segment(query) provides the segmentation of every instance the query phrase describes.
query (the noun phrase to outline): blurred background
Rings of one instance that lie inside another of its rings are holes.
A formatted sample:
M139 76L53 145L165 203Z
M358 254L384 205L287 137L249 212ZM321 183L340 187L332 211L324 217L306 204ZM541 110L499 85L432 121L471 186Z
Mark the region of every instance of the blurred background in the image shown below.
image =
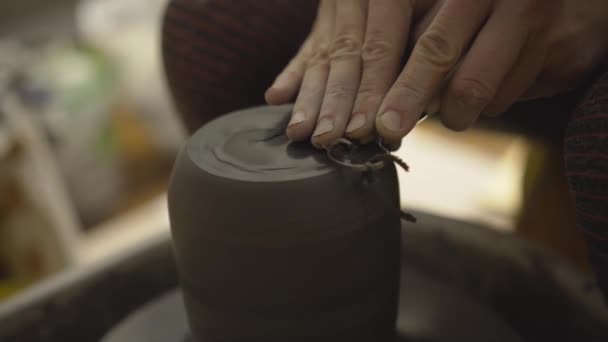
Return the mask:
M153 234L146 218L125 223L124 218L133 216L137 209L146 208L151 221L164 214L164 201L157 198L163 194L174 157L184 138L184 132L169 99L160 66L159 33L161 17L165 4L165 0L119 0L85 1L65 0L46 2L28 0L16 2L3 1L0 5L0 299L61 270L102 257L131 242L126 235L133 234L137 240L147 237L137 232L142 229Z
M56 273L98 261L152 240L166 238L169 228L164 195L173 160L186 136L182 123L168 93L160 57L160 27L166 0L63 0L48 1L22 0L0 2L0 301ZM397 153L412 166L410 174L399 174L403 207L463 221L482 224L492 229L523 235L587 269L584 247L577 231L564 177L559 140L480 126L465 134L450 132L434 120L426 120L407 138Z

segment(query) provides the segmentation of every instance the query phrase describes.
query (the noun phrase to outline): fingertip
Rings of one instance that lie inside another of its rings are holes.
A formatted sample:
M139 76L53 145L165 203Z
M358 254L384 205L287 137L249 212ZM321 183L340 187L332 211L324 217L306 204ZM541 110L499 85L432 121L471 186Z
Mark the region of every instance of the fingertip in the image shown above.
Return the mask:
M373 135L371 130L364 127L359 129L345 133L345 137L352 140L362 143L367 143L373 140Z
M329 137L312 137L311 140L312 145L319 149L322 149L330 145L337 140L337 138Z
M388 144L392 145L399 142L402 138L401 136L396 135L389 132L383 132L382 129L377 129L379 137Z
M457 132L463 131L469 128L477 118L479 116L472 113L469 108L462 108L463 106L453 99L448 97L444 102L443 100L443 105L440 111L439 118L442 125L450 130Z
M264 96L265 102L269 105L273 105L273 99L274 101L273 94L273 88L271 87L265 91Z
M368 138L370 135L365 132L363 132L363 129L359 129L354 131L344 133L346 134L344 135L349 139L364 143L369 140Z
M400 146L402 137L398 137L383 135L382 133L378 132L378 136L384 147L391 151L393 151L397 150Z
M317 122L315 130L311 139L312 144L318 147L322 147L328 145L334 141L343 134L343 130L341 131L336 125L335 119L331 117L321 117L319 121Z
M443 125L448 129L459 132L470 128L479 117L490 101L491 96L479 96L480 93L465 83L453 80L448 88L448 91L444 94L441 102L440 119Z
M472 122L464 121L458 118L452 117L454 116L445 115L441 115L440 118L442 125L451 130L456 132L460 132L464 131L469 128L472 124Z
M286 129L286 134L289 139L293 141L303 141L309 138L314 127L311 127L311 123L307 121L307 117L305 113L301 111L296 111L292 116L291 120Z
M383 142L383 146L384 146L390 150L392 151L396 150L395 146L400 146L400 143L401 139L390 138L385 136L382 136L379 132L379 137L381 138Z
M284 72L277 77L274 82L266 91L264 96L267 103L271 105L279 105L288 103L295 95L298 89L298 85L301 80L301 77L293 73L288 72Z
M364 139L370 135L373 125L369 125L369 121L374 121L372 120L368 120L368 115L361 113L353 114L346 128L345 136L351 139L358 140Z
M395 111L389 110L376 116L376 129L380 137L391 143L400 142L403 137L415 126L415 123L410 120L404 115Z
M402 140L394 141L387 141L383 139L380 139L380 142L381 146L382 146L390 151L397 151L401 146L401 144Z
M297 141L295 142L303 141L307 139L309 135L305 134L304 134L303 130L299 127L296 127L299 125L295 125L293 126L289 126L287 127L285 132L288 138L292 141Z
M286 91L281 89L279 89L273 86L273 87L268 88L264 95L266 103L270 105L281 105L287 103L289 100L289 96L285 95Z
M374 134L368 133L370 134L362 134L355 136L351 134L344 135L348 138L348 139L356 142L359 144L365 145L366 144L373 143L377 138Z

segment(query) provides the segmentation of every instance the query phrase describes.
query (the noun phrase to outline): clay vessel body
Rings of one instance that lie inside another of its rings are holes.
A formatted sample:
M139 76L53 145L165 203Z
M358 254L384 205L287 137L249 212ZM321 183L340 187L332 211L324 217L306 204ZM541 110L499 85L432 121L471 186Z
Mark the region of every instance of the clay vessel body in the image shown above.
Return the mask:
M396 170L392 164L376 172L370 181L364 181L360 172L334 165L319 151L306 144L291 144L282 132L291 107L260 107L225 115L205 125L190 138L177 158L169 190L169 208L175 255L191 328L198 342L371 342L394 341L399 277L400 234L399 201Z

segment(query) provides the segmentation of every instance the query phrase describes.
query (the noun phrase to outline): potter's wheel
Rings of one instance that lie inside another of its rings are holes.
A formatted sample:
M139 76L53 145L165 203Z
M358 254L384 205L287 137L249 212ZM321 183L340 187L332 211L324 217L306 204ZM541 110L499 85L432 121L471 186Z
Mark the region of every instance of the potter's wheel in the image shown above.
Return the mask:
M486 341L498 342L515 341L553 342L558 341L608 341L608 311L593 280L577 272L572 266L520 239L483 228L418 213L418 224L404 226L402 244L402 278L400 294L400 310L398 320L399 342ZM145 341L150 342L189 342L189 332L180 292L173 290L148 302L109 330L102 341L107 342Z
M469 341L515 342L524 340L508 325L507 322L490 309L481 305L465 294L442 284L411 269L405 269L402 275L403 279L400 294L400 309L398 319L399 342L415 341L434 342ZM134 341L163 342L171 341L180 342L195 341L190 338L180 291L175 290L156 299L127 318L105 337L104 342L130 342Z

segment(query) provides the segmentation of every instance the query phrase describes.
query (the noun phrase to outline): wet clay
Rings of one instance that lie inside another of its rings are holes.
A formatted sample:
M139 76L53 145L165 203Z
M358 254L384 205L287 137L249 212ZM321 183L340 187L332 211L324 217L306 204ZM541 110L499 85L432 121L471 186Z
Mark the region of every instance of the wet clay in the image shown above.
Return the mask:
M354 170L336 166L320 151L307 144L290 143L283 133L291 108L284 107L260 107L228 114L207 124L194 134L182 150L175 164L169 191L169 207L175 254L190 325L195 337L206 342L310 341L321 342L371 342L394 341L399 275L400 231L398 186L395 168L390 163L369 178Z

